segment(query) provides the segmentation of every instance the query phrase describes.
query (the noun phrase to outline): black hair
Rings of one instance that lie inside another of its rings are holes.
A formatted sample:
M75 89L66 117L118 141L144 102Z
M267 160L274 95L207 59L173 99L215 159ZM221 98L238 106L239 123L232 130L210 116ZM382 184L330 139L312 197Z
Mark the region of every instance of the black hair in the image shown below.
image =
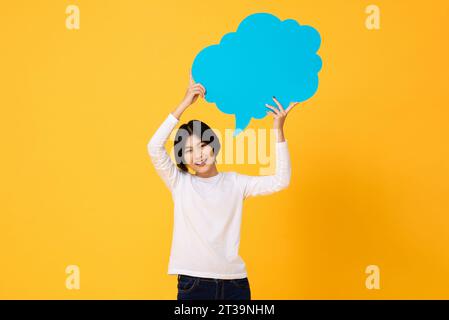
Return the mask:
M203 142L211 146L213 151L214 155L217 155L221 148L221 145L217 135L215 133L207 124L199 120L195 119L181 125L177 131L174 142L174 151L176 163L178 167L184 172L188 172L188 169L185 163L184 154L185 147L186 141L188 137L194 134Z

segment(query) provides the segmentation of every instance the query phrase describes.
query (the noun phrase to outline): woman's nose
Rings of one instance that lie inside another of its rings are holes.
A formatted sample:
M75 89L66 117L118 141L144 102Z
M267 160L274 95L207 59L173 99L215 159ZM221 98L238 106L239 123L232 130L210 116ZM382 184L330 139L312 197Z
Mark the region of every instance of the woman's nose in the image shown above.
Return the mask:
M195 161L200 161L203 157L202 158L202 154L201 150L196 151L194 153L194 157Z

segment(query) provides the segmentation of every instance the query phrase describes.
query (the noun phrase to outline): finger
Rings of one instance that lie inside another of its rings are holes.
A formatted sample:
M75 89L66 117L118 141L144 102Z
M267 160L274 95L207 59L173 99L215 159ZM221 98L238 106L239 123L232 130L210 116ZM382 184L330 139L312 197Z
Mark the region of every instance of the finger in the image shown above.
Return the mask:
M203 93L203 97L204 97L206 93L206 88L205 90L204 86L201 85L200 88L202 89Z
M279 110L274 107L267 104L264 105L274 111L276 115L279 115Z
M195 84L194 87L195 89L199 89L201 92L203 97L205 95L205 91L204 87L203 87L200 85L196 86Z
M204 95L205 91L205 89L200 85L194 84L191 88L191 90L201 90L201 91Z
M278 114L279 112L280 111L276 108L270 105L266 104L265 105L266 107L274 111L275 114Z
M198 88L199 89L195 89L191 90L192 93L199 94L197 93L202 94L203 94L202 90Z
M192 85L192 88L200 88L204 89L204 88L200 83L196 83Z
M199 94L199 96L200 94L203 98L204 96L203 92L199 89L194 89L196 90L192 90L192 93L195 95Z
M293 104L292 102L286 110L287 113L295 106L300 103L298 102L293 102Z
M267 113L273 115L271 116L275 117L275 114L271 111L267 111Z
M297 105L299 105L299 102L297 102L292 104L286 109L288 109L287 112L288 112L294 107Z
M273 99L281 111L284 112L285 110L284 109L277 99L273 96Z

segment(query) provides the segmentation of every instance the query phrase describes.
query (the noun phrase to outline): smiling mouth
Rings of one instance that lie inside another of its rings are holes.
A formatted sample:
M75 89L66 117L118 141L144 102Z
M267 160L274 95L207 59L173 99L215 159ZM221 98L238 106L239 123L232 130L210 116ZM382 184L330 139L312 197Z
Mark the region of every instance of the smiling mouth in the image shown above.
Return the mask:
M195 165L201 167L205 165L206 164L206 160L201 161L203 162L195 162Z

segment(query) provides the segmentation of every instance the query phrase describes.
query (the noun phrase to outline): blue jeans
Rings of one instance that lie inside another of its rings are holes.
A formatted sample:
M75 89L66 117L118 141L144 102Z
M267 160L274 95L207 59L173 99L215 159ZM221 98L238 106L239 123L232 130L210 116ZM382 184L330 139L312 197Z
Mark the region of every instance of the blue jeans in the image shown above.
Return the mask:
M197 277L185 275L178 275L178 290L177 299L180 300L251 300L251 293L248 278L236 279L218 279Z

